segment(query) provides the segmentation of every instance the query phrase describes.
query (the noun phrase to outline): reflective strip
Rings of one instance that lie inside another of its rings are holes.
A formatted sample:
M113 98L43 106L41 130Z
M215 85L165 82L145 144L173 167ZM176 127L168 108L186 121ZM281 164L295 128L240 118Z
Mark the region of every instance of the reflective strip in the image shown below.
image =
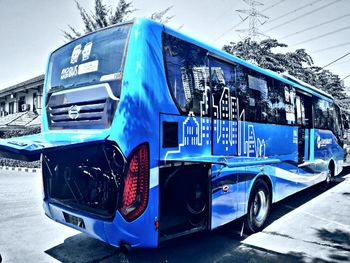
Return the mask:
M56 95L64 94L69 93L81 91L93 89L101 87L104 87L108 95L112 100L119 101L119 98L114 95L110 86L108 83L100 83L102 84L98 84L90 86L79 88L74 89L64 90L57 92L53 93Z
M159 182L159 178L158 174L159 176L158 170L159 172L159 167L155 167L151 169L150 170L150 189L156 186L158 186Z

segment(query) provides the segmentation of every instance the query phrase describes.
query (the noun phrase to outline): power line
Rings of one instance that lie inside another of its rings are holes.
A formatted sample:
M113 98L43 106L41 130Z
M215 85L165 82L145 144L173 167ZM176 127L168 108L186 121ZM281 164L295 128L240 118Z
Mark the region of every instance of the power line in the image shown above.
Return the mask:
M231 27L216 38L213 42L216 42L217 41L225 35L230 32L234 29L236 28L248 19L248 17L245 18L241 20L243 21L241 21L233 26ZM281 3L287 1L285 0L281 0L276 3L271 5L263 10L261 11L263 12L276 6ZM273 1L269 1L268 3L272 2Z
M269 6L262 10L261 12L263 12L267 11L267 10L272 8L280 4L281 3L287 1L285 0L281 0L277 2L276 3ZM273 2L271 1L267 3Z
M275 1L276 0L271 0L269 1L268 1L264 4L267 5Z
M282 37L282 38L279 39L282 40L298 34L303 33L308 31L325 25L342 19L350 16L350 13L344 15L321 23L307 28L303 30L292 33Z
M213 42L215 42L221 38L225 35L230 32L235 28L240 25L249 18L247 17L245 18L241 21L230 28L226 31L224 32L216 38Z
M350 62L350 60L346 60L346 61L335 63L329 66L330 67L338 66L342 64L346 64Z
M350 74L348 75L342 79L340 80L342 81L349 77L350 77Z
M321 49L311 52L309 52L313 54L322 52L327 51L331 49L335 49L336 48L345 46L350 45L350 42L346 42L344 43L332 46L327 48Z
M293 45L292 46L292 47L295 46L306 43L312 41L325 37L331 35L344 31L350 29L350 26L347 26L330 32L325 33L315 37L299 42Z
M345 64L350 62L350 60L346 60L346 61L336 63L331 66L339 65L344 64Z
M264 32L265 33L280 27L286 25L295 21L299 19L303 18L308 15L315 13L328 7L341 1L343 0L336 0L332 2L315 9L305 13L301 15L280 24L269 29Z
M315 0L317 1L313 1L313 2L302 6L293 10L283 14L273 19L268 21L266 24L270 23L285 17L289 15L299 11L307 7L312 6L312 5L321 1L323 0Z
M340 60L344 58L349 55L350 55L350 52L349 52L345 54L331 62L321 68L323 69L327 67Z

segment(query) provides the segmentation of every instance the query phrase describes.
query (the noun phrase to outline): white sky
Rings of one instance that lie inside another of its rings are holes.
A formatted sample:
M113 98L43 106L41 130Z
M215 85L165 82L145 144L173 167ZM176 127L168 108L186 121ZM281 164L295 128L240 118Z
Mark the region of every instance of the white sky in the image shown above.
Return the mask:
M48 55L53 50L63 44L65 40L61 31L67 29L67 24L77 27L83 26L80 17L73 0L0 0L0 89L4 88L44 73ZM323 66L350 52L350 0L306 0L302 1L288 0L259 0L266 5L258 8L261 10L268 9L262 12L272 20L259 27L262 32L269 30L266 34L291 46L286 50L294 50L298 48L305 48L312 56L316 65ZM230 31L228 30L242 21L235 10L249 8L242 0L152 0L133 0L134 7L138 9L134 16L147 16L156 11L162 10L169 6L174 6L170 13L175 16L168 25L177 28L183 25L181 31L203 41L220 48L231 41L239 41L240 37L236 29L249 28L248 20ZM342 78L350 74L350 54L343 59L327 68ZM85 8L93 8L94 0L79 1ZM330 20L337 20L302 33L296 33L311 27L324 23ZM350 86L350 77L345 80L345 85ZM118 1L106 0L105 2L111 4ZM287 38L281 38L294 33L295 34ZM308 41L299 45L295 44Z

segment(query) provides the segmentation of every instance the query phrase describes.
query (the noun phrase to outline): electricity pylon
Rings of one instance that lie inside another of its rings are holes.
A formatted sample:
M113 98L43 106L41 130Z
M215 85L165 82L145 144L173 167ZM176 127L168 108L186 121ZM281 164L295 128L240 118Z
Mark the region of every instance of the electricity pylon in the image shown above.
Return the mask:
M253 40L260 40L260 36L261 37L267 38L269 36L267 36L260 31L258 27L259 25L263 25L270 18L259 12L258 7L260 7L264 5L263 3L257 1L251 0L243 0L246 4L250 6L250 9L240 10L235 10L238 12L247 15L244 19L241 15L239 15L242 20L242 22L248 20L249 22L249 28L247 29L243 29L237 30L235 31L240 32L246 34L246 38L250 38Z

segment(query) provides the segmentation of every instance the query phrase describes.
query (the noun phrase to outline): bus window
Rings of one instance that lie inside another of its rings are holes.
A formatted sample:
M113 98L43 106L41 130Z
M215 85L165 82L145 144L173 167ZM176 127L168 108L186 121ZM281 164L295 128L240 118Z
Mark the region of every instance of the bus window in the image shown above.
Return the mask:
M328 102L322 99L321 99L314 97L313 106L314 104L315 120L315 128L317 128L327 130L333 130L334 126L334 110L332 105Z
M273 80L273 85L269 85L269 107L268 122L270 123L286 125L287 124L291 125L295 124L295 92L294 88L289 86L282 82L277 80Z
M235 76L235 66L218 60L214 58L210 58L211 78L212 96L213 100L212 104L213 128L213 138L218 138L213 141L213 154L216 155L237 155L237 110L238 102L236 97Z
M311 128L312 126L312 97L308 95L297 92L295 100L296 118L296 124L299 126L306 128Z
M340 142L342 141L343 137L343 132L341 120L341 114L340 110L338 106L333 104L332 106L334 109L334 125L333 130L336 136Z
M269 96L268 91L268 87L267 82L264 76L255 76L248 74L248 83L250 94L248 111L248 115L250 115L250 117L254 117L251 115L255 115L255 119L261 122L266 122L268 118L267 108L268 96Z
M291 125L295 123L294 110L295 93L294 89L277 80L274 80L270 77L258 74L252 72L247 74L247 81L238 77L243 74L239 67L237 67L237 75L239 91L238 91L240 102L241 115L243 109L245 112L246 120L250 121L266 123L270 123L284 125L290 124Z
M248 121L267 122L268 118L268 102L269 90L268 86L273 84L269 81L268 81L266 76L260 75L254 72L243 67L237 67L237 78L238 86L239 90L238 95L240 103L240 115L242 115L244 110L245 119ZM246 78L241 78L243 74Z
M209 89L209 69L208 65L207 52L206 50L167 34L163 34L163 47L168 84L172 94L178 106L185 115L190 111L197 115L200 115L200 103L203 97L203 92L207 89ZM210 114L208 113L203 116L207 116Z
M247 116L248 106L254 102L250 101L249 91L247 77L247 73L248 69L243 66L239 65L236 68L236 81L237 91L239 103L239 118L242 120L248 120Z
M121 78L123 70L123 61L129 33L131 25L127 24L122 26L114 27L108 30L102 30L94 34L89 34L72 42L68 43L65 47L57 50L51 55L47 80L47 88L50 92L54 92L58 90L67 89L84 85L89 85L108 81L115 95L119 98L121 90Z
M236 109L237 107L235 81L235 70L234 66L224 62L219 61L216 59L212 58L210 59L211 73L211 81L213 101L213 116L215 119L228 120L237 119L237 114Z

